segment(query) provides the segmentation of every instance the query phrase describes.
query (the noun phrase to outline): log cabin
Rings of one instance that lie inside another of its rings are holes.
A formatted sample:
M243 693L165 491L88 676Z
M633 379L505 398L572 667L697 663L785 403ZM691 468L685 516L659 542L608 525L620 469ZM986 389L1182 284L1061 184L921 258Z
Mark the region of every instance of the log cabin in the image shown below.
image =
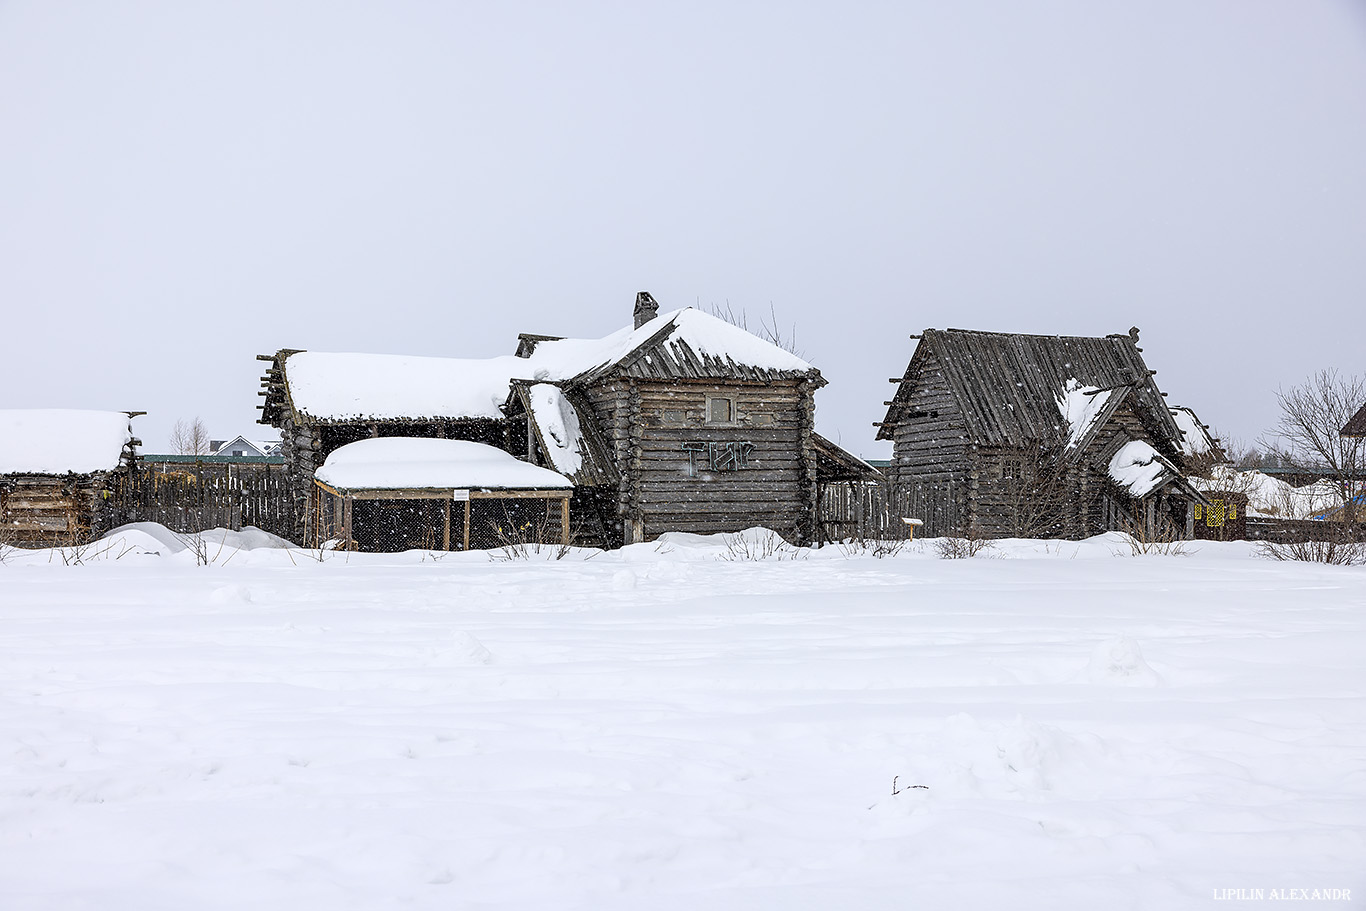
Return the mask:
M298 479L299 515L306 517L315 473L333 450L360 439L403 436L465 440L497 447L525 461L557 472L574 482L576 540L609 546L649 541L668 531L718 533L765 525L794 542L810 542L815 534L818 483L868 466L815 433L815 392L826 382L814 365L717 317L689 308L662 314L649 292L637 294L631 324L602 339L575 339L533 334L520 334L514 355L480 359L325 353L286 349L260 357L271 364L263 378L262 422L281 430L283 455Z
M1084 537L1110 530L1124 530L1151 539L1192 537L1195 507L1207 500L1185 477L1192 454L1203 442L1188 441L1142 357L1137 332L1094 338L928 329L923 332L903 376L890 380L897 386L877 436L893 442L893 461L885 470L892 484L940 485L967 493L957 499L957 533L980 537Z
M108 499L120 476L126 475L135 463L138 441L132 436L131 419L142 412L116 412L52 409L12 410L0 410L0 545L27 547L69 546L85 543L107 530L115 511L106 508Z

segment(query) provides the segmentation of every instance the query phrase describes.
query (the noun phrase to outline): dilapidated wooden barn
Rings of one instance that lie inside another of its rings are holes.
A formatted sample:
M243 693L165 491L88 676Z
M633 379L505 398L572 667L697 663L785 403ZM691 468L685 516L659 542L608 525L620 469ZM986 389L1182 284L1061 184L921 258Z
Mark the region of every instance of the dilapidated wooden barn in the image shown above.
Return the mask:
M713 534L764 525L797 542L815 537L818 483L865 464L814 434L815 391L826 383L815 367L793 354L716 317L690 308L660 315L650 294L637 294L632 324L602 339L578 339L522 334L514 355L472 360L310 352L286 349L269 356L261 421L281 429L282 453L298 475L301 500L307 497L314 473L331 451L359 439L397 436L460 439L496 446L533 464L559 472L574 483L578 540L610 546L649 540L671 530Z
M0 411L0 544L25 547L42 547L80 544L100 534L113 522L114 511L106 508L110 493L120 476L129 472L135 460L137 442L131 431L131 418L140 413L47 409Z
M1191 537L1195 506L1206 500L1184 477L1191 450L1142 356L1136 328L1127 334L1093 338L928 329L922 335L891 401L877 437L894 442L893 462L886 470L892 484L943 486L960 492L955 523L961 533L988 537L1083 537L1108 530L1127 530L1146 537Z

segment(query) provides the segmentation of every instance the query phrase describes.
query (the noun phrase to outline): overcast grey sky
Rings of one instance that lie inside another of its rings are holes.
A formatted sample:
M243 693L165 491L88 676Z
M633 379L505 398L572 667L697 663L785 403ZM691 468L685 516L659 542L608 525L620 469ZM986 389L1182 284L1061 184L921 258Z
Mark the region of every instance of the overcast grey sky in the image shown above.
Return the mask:
M255 423L260 354L282 347L477 357L513 352L518 331L598 337L627 323L636 290L649 289L665 307L722 304L796 325L798 345L831 382L818 396L818 428L864 456L883 455L872 425L925 326L1101 336L1137 325L1161 388L1227 434L1250 440L1275 421L1274 390L1325 366L1366 373L1366 5L1348 0L806 3L65 3L0 1L0 280L5 358L0 406L147 409L138 426L149 451L162 448L175 418L203 416L215 437L271 433Z

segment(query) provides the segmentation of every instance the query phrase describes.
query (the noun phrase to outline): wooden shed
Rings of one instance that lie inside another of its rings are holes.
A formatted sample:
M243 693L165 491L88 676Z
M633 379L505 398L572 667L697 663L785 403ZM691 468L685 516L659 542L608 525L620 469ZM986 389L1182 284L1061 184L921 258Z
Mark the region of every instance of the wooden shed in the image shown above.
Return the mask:
M28 547L60 546L82 543L106 531L114 513L103 508L118 477L127 473L135 461L138 442L131 433L131 418L140 412L39 409L35 410L0 410L0 544Z
M1191 537L1195 505L1208 502L1184 477L1190 457L1180 427L1142 358L1137 328L1128 334L1094 338L930 329L923 334L890 402L877 436L894 442L894 458L886 473L895 484L935 486L958 491L957 531L987 537L1083 537L1109 530L1125 530L1152 537Z
M498 448L466 441L414 438L386 438L357 441L333 451L316 473L310 507L315 513L313 547L330 540L345 548L373 552L392 552L413 549L463 550L532 544L570 544L570 502L574 484L562 475L521 461Z

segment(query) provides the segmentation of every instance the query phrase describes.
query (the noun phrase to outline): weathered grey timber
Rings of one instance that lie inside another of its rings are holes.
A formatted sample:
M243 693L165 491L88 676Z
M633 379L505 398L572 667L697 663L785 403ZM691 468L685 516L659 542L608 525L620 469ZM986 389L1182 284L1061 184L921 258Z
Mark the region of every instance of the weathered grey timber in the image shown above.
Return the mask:
M1078 538L1116 528L1147 535L1190 537L1194 505L1206 499L1183 478L1186 463L1180 431L1142 357L1136 328L1126 335L1092 338L926 329L903 375L890 381L898 385L877 436L894 442L894 459L886 471L891 484L947 485L958 491L957 533L986 537L1051 536ZM1157 454L1149 460L1155 478L1138 498L1116 479L1112 461L1132 442L1146 443ZM1070 387L1079 396L1101 396L1085 427L1072 428L1061 405Z
M609 355L554 377L534 368L541 346L584 344L546 335L519 334L515 356L528 361L525 375L511 377L499 418L425 415L399 420L311 415L294 401L289 378L290 348L266 357L261 422L281 429L282 453L298 480L299 515L306 515L313 473L336 447L369 436L440 436L491 444L527 461L565 473L575 484L575 531L581 542L611 546L648 540L670 531L706 533L737 531L760 524L797 541L816 539L819 483L855 476L875 476L873 469L814 433L814 392L826 383L817 369L777 349L762 355L765 344L746 336L737 348L755 356L734 356L715 339L743 331L689 309L660 318L654 297L641 291L633 309L633 329ZM555 387L579 424L578 461L571 469L551 464L551 428L543 426L531 403L532 390L543 383Z
M617 476L615 497L607 500L602 521L609 545L645 541L669 531L700 533L732 532L755 526L768 527L795 541L810 542L816 539L817 484L828 476L819 470L814 422L814 391L826 383L817 369L764 369L695 349L675 334L675 323L666 321L624 357L581 374L560 385L592 425L591 450L612 459ZM824 440L831 479L842 470L876 474L870 467ZM647 291L639 294L632 312L637 331L656 318L658 305ZM835 469L834 451L842 452L844 461ZM523 344L518 353L528 356L535 346Z

